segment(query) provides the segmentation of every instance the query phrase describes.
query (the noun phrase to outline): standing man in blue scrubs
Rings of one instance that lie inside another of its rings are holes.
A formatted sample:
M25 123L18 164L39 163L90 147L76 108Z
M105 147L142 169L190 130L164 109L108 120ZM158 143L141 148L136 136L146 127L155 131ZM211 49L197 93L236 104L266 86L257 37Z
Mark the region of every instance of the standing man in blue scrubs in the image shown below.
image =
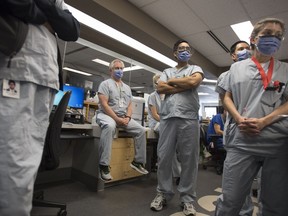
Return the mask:
M198 111L199 111L199 99L197 89L203 78L203 71L199 66L193 65L189 65L188 61L191 57L191 48L188 42L184 40L178 40L173 47L173 53L178 63L176 67L165 69L163 73L158 81L157 90L159 94L166 94L161 106L160 135L157 152L158 156L158 168L157 175L158 179L157 194L150 206L151 209L159 212L174 195L172 180L172 162L177 148L181 165L180 181L177 188L180 193L180 201L183 208L183 214L192 216L197 215L193 203L196 199L196 183L198 170L200 131Z
M288 119L284 117L288 115L288 65L273 58L274 54L279 50L282 41L284 37L285 29L284 23L280 20L275 18L266 18L256 23L250 37L253 53L252 57L232 65L228 77L228 88L224 97L224 105L229 113L225 130L225 147L227 151L227 155L224 164L224 169L222 183L222 190L223 196L218 197L215 216L238 216L245 199L250 193L252 183L261 167L261 188L260 201L262 205L262 216L282 216L287 214L288 210L287 202L284 198L288 193L288 144L287 146L288 135L287 131L288 125Z

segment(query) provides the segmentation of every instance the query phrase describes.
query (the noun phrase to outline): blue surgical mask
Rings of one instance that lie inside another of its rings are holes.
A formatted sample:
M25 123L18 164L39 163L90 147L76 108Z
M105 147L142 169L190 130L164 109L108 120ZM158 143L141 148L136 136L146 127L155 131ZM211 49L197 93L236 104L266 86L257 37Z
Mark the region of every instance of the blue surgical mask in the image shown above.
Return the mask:
M256 47L259 52L264 55L269 56L273 55L279 49L281 44L281 40L278 37L274 36L260 36L257 44L255 44Z
M251 57L251 52L249 50L245 49L244 49L240 51L237 51L236 53L237 57L237 61L241 61Z
M178 52L178 56L177 56L179 61L183 62L187 62L191 57L191 53L188 51L181 51L183 52Z
M116 78L118 80L122 78L123 76L123 70L114 70L114 78Z

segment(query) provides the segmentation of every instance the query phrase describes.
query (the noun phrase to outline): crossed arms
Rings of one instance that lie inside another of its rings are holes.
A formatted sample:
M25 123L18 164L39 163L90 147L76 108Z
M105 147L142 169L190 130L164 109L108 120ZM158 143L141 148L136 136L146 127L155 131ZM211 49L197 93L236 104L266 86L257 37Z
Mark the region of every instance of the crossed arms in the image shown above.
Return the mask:
M160 94L174 94L186 91L190 89L197 88L200 84L203 78L203 74L199 72L196 72L189 76L181 78L174 78L170 79L166 82L159 80L158 83L157 88L157 92Z

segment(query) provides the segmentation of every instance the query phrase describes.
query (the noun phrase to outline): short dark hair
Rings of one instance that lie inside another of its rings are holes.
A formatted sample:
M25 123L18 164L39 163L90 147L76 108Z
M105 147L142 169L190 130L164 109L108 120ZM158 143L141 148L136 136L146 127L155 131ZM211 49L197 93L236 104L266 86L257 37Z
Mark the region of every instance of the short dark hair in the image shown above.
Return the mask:
M9 86L12 82L15 86L16 84L14 80L9 80L8 82Z
M180 39L174 44L173 51L173 52L177 51L179 44L184 43L185 43L189 44L190 47L189 41L188 43L186 40Z
M236 48L236 46L240 43L246 43L249 47L249 44L245 41L240 40L236 42L230 47L230 54L233 54L235 52Z
M223 106L219 106L217 107L218 111L219 114L223 114L225 109L224 108Z

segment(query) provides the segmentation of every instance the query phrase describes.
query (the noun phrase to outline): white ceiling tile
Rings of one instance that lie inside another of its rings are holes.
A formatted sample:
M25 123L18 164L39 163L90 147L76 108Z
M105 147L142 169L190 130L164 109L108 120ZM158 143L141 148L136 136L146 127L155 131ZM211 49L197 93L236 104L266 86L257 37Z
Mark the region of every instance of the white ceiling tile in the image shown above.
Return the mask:
M157 0L144 0L146 1L140 0L127 0L139 8L145 7L146 6L154 2L159 1Z
M208 33L204 32L205 33L194 34L186 37L183 39L186 39L192 46L194 48L198 51L203 55L205 56L222 54L226 52L221 48L219 44L218 44L210 37Z
M184 0L185 2L198 17L208 26L210 30L240 22L249 20L246 13L239 0L204 0L206 1L200 0L193 0L195 1L188 0Z
M186 35L193 34L197 32L207 31L208 30L207 26L202 23L202 22L185 3L181 0L159 0L149 4L148 4L141 8L142 10L150 16L168 29L176 34L177 36L182 37Z
M288 10L288 1L286 0L241 0L243 6L248 13L252 20L253 19L257 19L265 17L274 17L274 16L283 12L287 12Z

